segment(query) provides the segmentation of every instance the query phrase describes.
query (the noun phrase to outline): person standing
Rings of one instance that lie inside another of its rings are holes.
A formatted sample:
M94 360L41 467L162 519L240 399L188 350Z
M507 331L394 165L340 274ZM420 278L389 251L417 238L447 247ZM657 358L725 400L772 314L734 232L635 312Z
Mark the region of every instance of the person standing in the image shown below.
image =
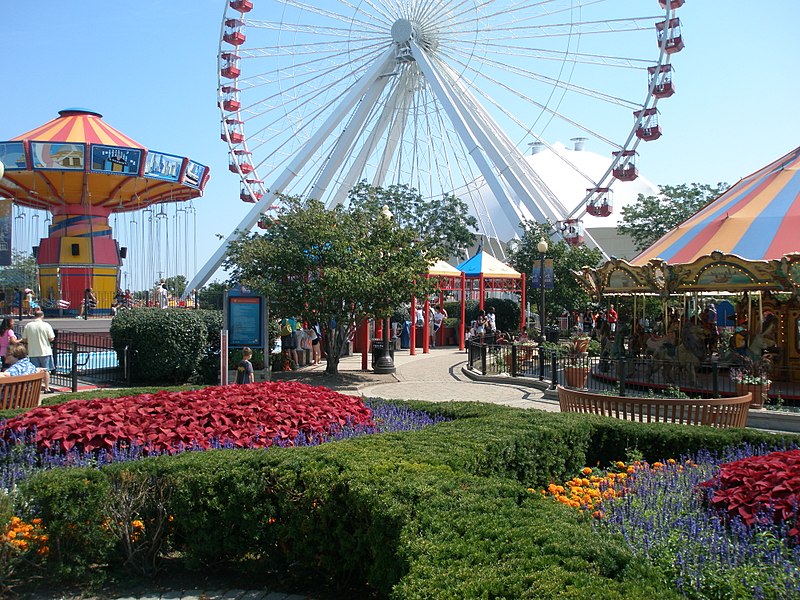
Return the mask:
M288 364L290 371L298 366L297 345L297 338L296 331L299 326L297 322L293 317L283 318L280 323L281 347L284 357L284 365Z
M443 324L444 319L448 317L446 310L442 306L436 305L433 317L433 324L432 341L431 346L435 347L436 343L436 336Z
M97 298L91 287L85 289L83 302L80 313L78 317L87 320L90 312L92 309L96 308L97 304Z
M307 333L311 341L312 359L312 364L316 365L321 362L320 333L318 324L310 324L307 330Z
M238 364L237 369L236 384L241 384L254 383L254 370L251 361L253 353L249 347L245 347L242 351L243 358Z
M618 314L613 304L609 306L609 307L606 313L606 321L609 323L612 334L616 331L616 326L618 319Z
M45 393L51 393L49 386L49 373L55 369L52 353L52 343L55 339L55 334L50 324L44 321L43 317L43 313L41 309L37 309L34 314L34 319L24 327L22 341L27 345L30 361L38 368L45 370L48 375L46 382L46 386Z
M159 294L159 304L160 308L165 309L168 307L168 292L166 286L166 284L162 281L160 285Z

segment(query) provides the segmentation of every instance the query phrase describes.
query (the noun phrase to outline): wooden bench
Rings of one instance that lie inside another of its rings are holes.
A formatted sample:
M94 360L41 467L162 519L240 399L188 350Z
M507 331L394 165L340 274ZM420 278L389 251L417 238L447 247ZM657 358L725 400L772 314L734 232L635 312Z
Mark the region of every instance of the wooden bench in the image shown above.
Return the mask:
M682 399L652 398L629 396L624 397L607 395L563 387L559 385L557 390L561 412L587 413L633 421L651 423L670 423L690 425L704 425L718 428L745 427L752 395L749 393L741 397L702 399Z
M0 377L0 410L27 408L31 408L39 406L41 391L45 376L44 370L33 374L7 377Z

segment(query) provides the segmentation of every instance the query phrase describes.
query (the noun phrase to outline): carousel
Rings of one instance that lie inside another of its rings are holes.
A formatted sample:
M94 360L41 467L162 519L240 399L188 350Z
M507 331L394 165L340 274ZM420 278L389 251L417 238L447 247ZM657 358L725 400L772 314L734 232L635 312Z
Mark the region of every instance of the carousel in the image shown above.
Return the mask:
M731 380L759 380L770 387L770 396L800 400L800 244L796 233L800 224L800 147L745 178L630 261L612 259L596 269L585 268L574 274L583 288L601 303L607 303L609 296L625 297L628 306L621 332L612 338L617 354L673 361L672 376L701 389L704 365L715 363L731 372ZM601 343L611 343L600 331ZM717 310L724 304L728 310Z

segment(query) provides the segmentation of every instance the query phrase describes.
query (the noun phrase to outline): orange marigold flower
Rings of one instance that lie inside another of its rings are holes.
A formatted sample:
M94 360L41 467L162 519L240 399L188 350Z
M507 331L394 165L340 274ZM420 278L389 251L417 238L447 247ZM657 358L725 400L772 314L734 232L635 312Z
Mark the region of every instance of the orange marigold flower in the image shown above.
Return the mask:
M592 469L588 467L584 467L581 472L585 475L589 475L592 473Z

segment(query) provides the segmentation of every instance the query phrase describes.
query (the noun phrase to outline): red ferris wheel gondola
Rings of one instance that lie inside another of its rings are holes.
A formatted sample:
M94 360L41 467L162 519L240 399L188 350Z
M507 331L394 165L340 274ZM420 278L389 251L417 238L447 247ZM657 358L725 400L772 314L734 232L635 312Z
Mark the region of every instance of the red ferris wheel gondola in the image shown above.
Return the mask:
M584 231L582 222L578 219L567 219L561 223L561 234L567 244L571 246L580 246L584 241Z
M590 196L586 209L587 213L593 216L602 217L606 217L611 215L613 211L612 191L608 187L586 189Z

